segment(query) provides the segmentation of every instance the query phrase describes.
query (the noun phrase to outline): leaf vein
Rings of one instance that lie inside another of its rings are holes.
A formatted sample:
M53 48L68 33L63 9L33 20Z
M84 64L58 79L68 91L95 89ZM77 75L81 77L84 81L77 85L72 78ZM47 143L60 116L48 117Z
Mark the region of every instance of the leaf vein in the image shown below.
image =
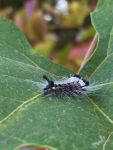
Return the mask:
M37 97L42 96L42 93L41 93L39 94L38 94L29 99L25 101L15 109L8 115L3 119L0 121L0 124L4 123L4 122L10 118L12 116L24 106L28 104L33 102Z

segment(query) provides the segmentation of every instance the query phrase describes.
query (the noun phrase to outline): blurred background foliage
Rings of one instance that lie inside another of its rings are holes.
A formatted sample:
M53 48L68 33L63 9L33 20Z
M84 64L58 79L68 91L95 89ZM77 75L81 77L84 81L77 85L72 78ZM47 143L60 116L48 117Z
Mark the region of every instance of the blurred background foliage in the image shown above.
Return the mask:
M73 70L76 71L78 70L89 47L93 37L94 37L95 33L95 31L91 24L91 22L89 14L96 6L97 2L97 0L0 0L0 16L2 16L7 19L11 19L14 20L15 24L22 30L33 47L34 48L33 53L35 55L39 54L44 56L45 57L52 59L54 62L62 64L68 68Z

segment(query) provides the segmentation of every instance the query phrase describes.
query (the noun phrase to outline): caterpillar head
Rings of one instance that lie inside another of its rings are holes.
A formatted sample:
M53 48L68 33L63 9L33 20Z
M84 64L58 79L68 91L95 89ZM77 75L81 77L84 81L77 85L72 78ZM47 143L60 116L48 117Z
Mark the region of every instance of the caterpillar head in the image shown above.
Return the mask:
M43 89L44 93L44 95L48 95L51 94L54 89L54 82L49 80L45 74L43 77L48 83L48 85Z

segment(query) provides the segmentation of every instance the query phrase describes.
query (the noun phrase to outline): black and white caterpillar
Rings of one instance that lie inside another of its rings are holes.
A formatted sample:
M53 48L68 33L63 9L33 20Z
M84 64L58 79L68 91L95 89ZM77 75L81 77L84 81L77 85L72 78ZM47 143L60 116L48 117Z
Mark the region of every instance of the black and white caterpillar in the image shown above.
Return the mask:
M53 81L49 80L47 76L45 74L43 77L48 83L49 84L45 86L43 90L44 95L48 95L61 96L80 96L85 95L91 92L92 90L91 86L90 85L89 81L88 81L84 79L79 75L75 75L71 77L66 80L62 81L62 83L58 83L58 84Z

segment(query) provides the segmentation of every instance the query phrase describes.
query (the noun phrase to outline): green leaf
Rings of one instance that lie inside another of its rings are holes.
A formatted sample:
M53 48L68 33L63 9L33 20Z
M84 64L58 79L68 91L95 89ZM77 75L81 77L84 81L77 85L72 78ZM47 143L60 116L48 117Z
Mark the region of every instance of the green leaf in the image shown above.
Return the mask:
M99 34L99 38L97 46L91 58L88 63L84 66L84 68L81 72L82 75L85 75L87 71L87 76L91 76L91 75L104 60L107 56L109 52L110 51L110 55L113 51L111 49L111 52L108 48L112 43L110 43L111 39L110 41L110 33L111 35L113 31L111 31L113 26L113 8L112 10L113 1L111 0L108 1L104 0L99 0L97 7L93 13L91 13L92 24L94 25L96 32L100 33Z
M69 97L60 98L54 97L47 97L42 95L41 86L43 82L42 76L46 74L55 80L61 79L62 76L68 76L73 73L59 65L55 64L50 61L43 58L43 57L34 55L31 47L25 39L25 38L12 22L0 20L0 120L0 148L3 150L13 150L18 148L25 149L25 145L33 145L33 148L39 145L46 147L52 150L102 150L109 150L113 149L113 108L112 110L113 102L113 54L112 48L113 32L112 28L113 22L112 18L113 12L112 8L113 4L113 1L100 0L96 9L92 16L93 23L98 33L99 31L99 42L94 54L81 72L84 76L88 75L91 81L89 82L94 82L99 90L92 95L85 97L77 97L73 98Z

